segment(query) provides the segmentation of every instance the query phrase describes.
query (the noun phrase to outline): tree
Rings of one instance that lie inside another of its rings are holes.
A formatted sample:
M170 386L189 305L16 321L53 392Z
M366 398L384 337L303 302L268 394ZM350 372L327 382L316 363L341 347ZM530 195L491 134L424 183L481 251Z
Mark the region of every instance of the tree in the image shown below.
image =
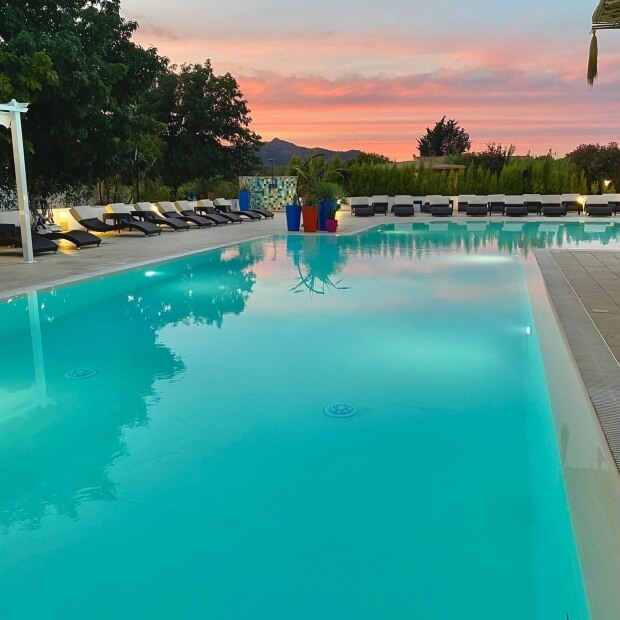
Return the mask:
M440 121L436 123L433 129L427 128L426 133L422 138L418 139L418 149L421 156L441 156L464 152L469 150L471 146L471 142L469 136L458 124L453 118L446 121L445 115Z
M512 144L508 147L502 147L501 143L489 142L486 146L486 150L475 153L469 153L462 156L466 163L466 165L472 162L478 165L496 175L500 175L505 166L509 163L515 151L516 147Z
M28 155L27 162L31 193L47 194L81 185L91 186L102 177L126 171L134 148L144 142L157 144L158 124L138 110L137 105L150 88L163 63L154 49L144 50L129 40L138 25L120 17L120 0L37 0L32 2L3 2L0 8L0 93L6 98L14 97L32 103L22 126ZM2 145L0 163L11 158L7 145Z
M362 152L354 159L349 161L347 165L362 164L375 164L390 163L391 161L389 157L377 153L371 152Z
M608 180L612 181L615 188L620 188L620 149L617 142L611 142L606 146L602 146L598 144L582 144L574 150L566 155L566 158L585 174L589 189L596 185L600 190L603 186L603 181Z
M217 77L208 59L204 64L183 65L179 68L173 65L159 80L156 88L151 95L147 108L154 118L165 126L164 141L164 155L158 171L167 184L176 189L183 183L197 178L221 176L225 178L252 173L261 164L256 154L261 144L259 136L249 129L250 120L249 110L236 81L230 73Z

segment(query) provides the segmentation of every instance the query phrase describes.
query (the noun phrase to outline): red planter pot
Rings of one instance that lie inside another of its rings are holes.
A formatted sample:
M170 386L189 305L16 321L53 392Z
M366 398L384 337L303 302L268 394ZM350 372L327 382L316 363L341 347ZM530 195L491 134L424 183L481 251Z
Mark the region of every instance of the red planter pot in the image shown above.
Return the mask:
M309 206L307 207L302 207L303 227L305 232L317 232L318 220L317 209L313 206Z

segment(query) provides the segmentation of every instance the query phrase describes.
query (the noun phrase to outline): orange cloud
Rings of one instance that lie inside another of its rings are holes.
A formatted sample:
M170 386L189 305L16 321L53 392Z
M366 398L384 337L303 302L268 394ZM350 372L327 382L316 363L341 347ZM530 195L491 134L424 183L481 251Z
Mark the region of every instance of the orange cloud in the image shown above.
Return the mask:
M339 149L355 148L379 152L398 160L409 159L417 149L417 139L442 116L456 119L471 136L473 150L481 150L490 141L516 145L518 154L566 153L582 143L620 141L620 118L617 113L620 89L620 55L609 49L601 50L600 73L605 78L592 89L585 82L587 36L577 44L557 35L516 41L508 28L483 34L467 30L442 36L439 45L436 33L406 35L393 29L379 29L363 33L339 32L308 33L290 30L276 33L258 30L247 37L225 31L189 32L180 38L143 18L135 40L142 45L155 45L175 62L201 62L210 57L217 72L231 72L237 79L251 110L252 128L266 140L277 137L303 145Z

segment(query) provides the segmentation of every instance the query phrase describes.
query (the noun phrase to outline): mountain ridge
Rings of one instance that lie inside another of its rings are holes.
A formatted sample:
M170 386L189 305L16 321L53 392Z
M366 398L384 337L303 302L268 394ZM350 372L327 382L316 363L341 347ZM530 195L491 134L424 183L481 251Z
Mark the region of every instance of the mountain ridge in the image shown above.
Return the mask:
M284 166L289 164L292 156L297 155L304 160L318 153L324 153L326 161L338 156L344 161L348 161L357 158L362 152L361 150L353 149L345 151L337 151L329 149L317 147L304 147L275 137L271 141L264 143L258 153L259 158L265 166Z

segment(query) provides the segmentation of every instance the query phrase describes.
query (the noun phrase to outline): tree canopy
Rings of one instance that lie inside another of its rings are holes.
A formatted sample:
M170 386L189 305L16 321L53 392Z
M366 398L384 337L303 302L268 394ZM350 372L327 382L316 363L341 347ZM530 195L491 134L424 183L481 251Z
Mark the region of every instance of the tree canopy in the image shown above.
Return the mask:
M598 144L583 144L565 156L570 161L585 174L589 187L593 193L604 189L604 181L607 180L612 182L615 189L620 188L620 149L617 142L611 142L604 147Z
M469 135L461 128L456 120L450 119L446 121L445 115L441 120L436 123L433 129L427 127L425 135L418 139L418 148L420 156L440 156L463 153L471 148L471 143Z
M227 178L251 173L261 163L255 153L260 147L260 137L249 129L251 119L247 105L233 76L228 73L222 76L215 75L210 61L203 64L184 65L179 68L174 66L163 74L150 94L146 108L158 122L165 126L163 156L156 167L160 177L169 185L175 188L187 181L202 177L208 170L210 176L220 176Z
M486 144L486 150L479 152L473 152L454 155L448 159L452 163L468 165L474 164L492 172L494 174L499 175L503 169L510 161L515 151L516 147L512 144L508 147L504 147L499 143L491 142Z
M130 40L139 24L120 17L120 0L18 0L0 3L0 100L16 99L31 104L23 125L31 193L71 192L76 187L92 188L99 181L116 176L131 186L136 153L149 164L148 174L161 176L175 187L194 178L251 172L261 139L249 129L249 111L235 80L230 74L216 77L210 64L175 67L154 48L144 49ZM7 178L11 159L8 137L3 131L0 135L0 169ZM11 183L8 178L0 179L0 185Z

